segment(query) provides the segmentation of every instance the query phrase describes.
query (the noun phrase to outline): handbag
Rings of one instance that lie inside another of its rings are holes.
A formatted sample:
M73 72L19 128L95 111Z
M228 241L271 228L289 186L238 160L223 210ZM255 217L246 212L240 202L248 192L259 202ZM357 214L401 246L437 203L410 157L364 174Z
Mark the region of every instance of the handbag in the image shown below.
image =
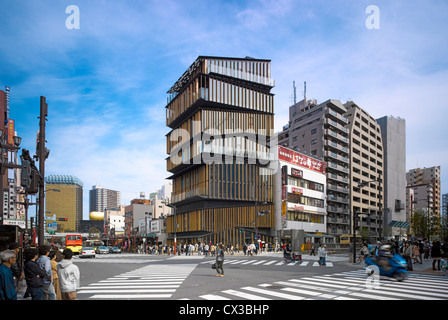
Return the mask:
M212 269L216 269L216 263L213 263L211 266Z

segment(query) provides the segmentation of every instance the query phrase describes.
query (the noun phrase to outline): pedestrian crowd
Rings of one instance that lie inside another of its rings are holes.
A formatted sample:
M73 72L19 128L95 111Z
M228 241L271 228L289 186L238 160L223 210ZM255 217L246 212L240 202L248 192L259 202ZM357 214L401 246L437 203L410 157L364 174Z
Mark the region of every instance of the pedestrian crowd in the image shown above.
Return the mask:
M252 242L250 243L245 243L241 246L238 244L234 245L230 243L226 245L223 244L223 250L228 254L232 255L243 251L243 255L252 256L256 255L262 252L271 252L281 250L279 245L275 246L270 243L265 243L261 242L260 244ZM217 246L211 242L207 243L200 243L194 243L187 244L187 243L176 244L176 255L182 255L184 254L188 256L195 255L215 256ZM151 254L158 255L163 254L174 255L174 245L143 244L143 243L137 246L137 252L140 254Z
M80 275L79 268L72 261L73 251L68 248L64 249L62 253L59 250L48 245L42 245L38 247L27 246L23 251L23 264L18 260L20 255L21 248L18 243L10 243L7 250L0 252L0 300L16 300L21 299L42 300L76 300L76 293L80 286Z
M432 270L441 271L444 276L447 276L448 253L448 244L446 239L443 243L437 240L430 242L426 239L423 240L416 241L402 240L404 241L390 240L383 243L378 241L376 245L364 242L359 253L362 257L373 256L377 256L381 246L386 245L390 246L390 250L391 254L399 254L407 261L407 269L412 272L415 263L421 264L425 261L432 259ZM349 250L352 251L352 245Z

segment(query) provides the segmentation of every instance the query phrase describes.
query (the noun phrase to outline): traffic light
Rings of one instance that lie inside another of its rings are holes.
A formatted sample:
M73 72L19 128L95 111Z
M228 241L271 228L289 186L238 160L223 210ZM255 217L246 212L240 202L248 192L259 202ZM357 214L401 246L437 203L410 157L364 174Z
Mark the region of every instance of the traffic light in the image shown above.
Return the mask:
M28 188L31 182L31 165L30 161L26 160L22 158L21 169L21 186L25 188Z
M58 221L68 221L68 219L66 218L58 218Z

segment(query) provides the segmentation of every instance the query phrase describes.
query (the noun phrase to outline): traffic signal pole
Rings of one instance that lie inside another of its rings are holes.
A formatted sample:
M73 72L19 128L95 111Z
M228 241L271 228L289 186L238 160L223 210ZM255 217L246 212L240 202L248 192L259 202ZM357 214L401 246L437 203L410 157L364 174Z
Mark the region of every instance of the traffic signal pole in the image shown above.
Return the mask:
M48 106L46 102L46 98L42 96L40 98L39 137L37 155L39 162L39 199L38 236L38 244L43 246L44 242L45 218L45 160L46 156L45 139L45 131L47 111Z

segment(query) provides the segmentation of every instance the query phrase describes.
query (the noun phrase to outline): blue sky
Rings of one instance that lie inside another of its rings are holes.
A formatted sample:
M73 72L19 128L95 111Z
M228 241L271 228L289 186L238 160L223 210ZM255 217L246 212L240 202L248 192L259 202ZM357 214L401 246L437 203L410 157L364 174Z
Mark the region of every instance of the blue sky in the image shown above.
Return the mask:
M125 205L142 191L148 194L158 189L169 175L166 171L165 134L169 131L165 124L166 92L199 55L244 57L248 56L272 60L272 75L275 80L275 126L279 131L288 120L288 108L292 101L292 83L296 80L297 94L301 98L303 81L307 81L307 97L323 101L329 99L352 100L376 118L389 115L406 119L407 143L407 169L440 165L442 169L442 193L448 192L448 143L446 126L448 93L448 3L442 0L418 1L353 0L349 1L249 0L227 1L195 0L185 1L113 0L101 1L71 0L9 1L1 0L3 13L0 22L0 88L11 86L11 118L16 119L16 130L22 138L22 147L34 152L36 135L38 128L39 96L46 96L49 106L47 128L48 147L51 151L45 173L75 175L84 182L84 218L88 216L88 191L95 184L122 192L122 201ZM380 13L380 30L366 29L366 6L377 5ZM80 29L66 29L66 7L70 5L78 5L80 12Z

